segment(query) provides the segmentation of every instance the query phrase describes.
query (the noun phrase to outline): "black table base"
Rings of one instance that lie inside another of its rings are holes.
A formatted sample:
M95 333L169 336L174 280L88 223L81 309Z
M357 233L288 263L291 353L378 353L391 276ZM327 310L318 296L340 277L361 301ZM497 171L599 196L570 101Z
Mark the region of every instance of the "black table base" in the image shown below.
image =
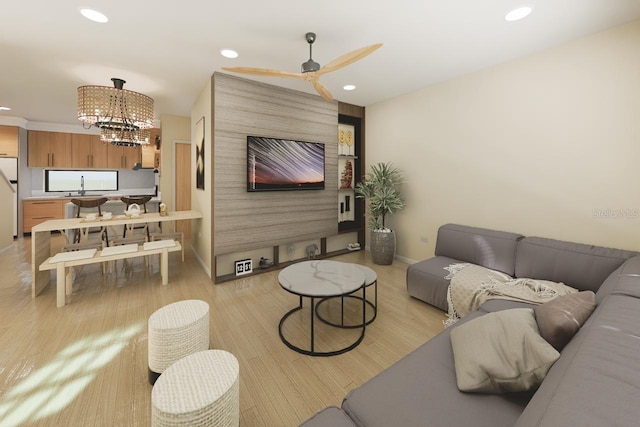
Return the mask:
M367 301L364 294L364 292L362 297L353 294L349 295L327 297L323 298L316 304L315 309L316 314L319 319L326 324L341 328L348 329L361 328L360 324L345 325L344 320L344 298L350 298L366 302L372 309L373 314L370 319L365 321L365 325L369 325L377 318L377 302L378 298L377 285L377 280L371 284L374 285L374 302ZM336 323L323 317L318 310L318 309L325 301L341 298L341 318L340 323Z
M337 350L325 352L315 351L314 322L315 315L317 311L317 306L328 297L322 298L316 305L315 301L318 297L306 297L311 300L310 313L310 345L309 349L304 349L293 344L284 337L282 330L284 321L290 316L303 308L303 296L299 296L299 305L283 315L278 325L279 335L283 343L293 350L299 353L312 356L327 357L342 354L351 350L359 345L363 340L367 323L366 316L366 303L369 303L366 299L366 286L361 288L363 293L362 298L362 306L363 313L362 324L356 325L350 325L346 327L340 325L329 323L318 316L323 322L335 327L346 329L361 328L361 333L354 343L346 347ZM340 296L330 297L327 298L353 297L359 299L361 298L348 294Z

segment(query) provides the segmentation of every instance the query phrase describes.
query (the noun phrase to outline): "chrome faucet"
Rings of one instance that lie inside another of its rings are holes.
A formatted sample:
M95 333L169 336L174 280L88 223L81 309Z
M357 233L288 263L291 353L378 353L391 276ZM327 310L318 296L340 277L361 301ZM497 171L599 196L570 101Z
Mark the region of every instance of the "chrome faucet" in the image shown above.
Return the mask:
M79 195L82 196L84 196L86 192L85 193L84 176L81 176L81 190L79 191Z

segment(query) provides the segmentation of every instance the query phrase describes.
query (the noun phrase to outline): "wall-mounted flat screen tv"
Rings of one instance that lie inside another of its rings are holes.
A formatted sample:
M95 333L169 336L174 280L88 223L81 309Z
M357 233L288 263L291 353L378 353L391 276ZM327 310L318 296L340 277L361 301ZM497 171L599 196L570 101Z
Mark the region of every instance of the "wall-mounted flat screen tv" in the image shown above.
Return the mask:
M247 192L259 191L288 190L320 190L325 188L325 144L273 138L247 136Z

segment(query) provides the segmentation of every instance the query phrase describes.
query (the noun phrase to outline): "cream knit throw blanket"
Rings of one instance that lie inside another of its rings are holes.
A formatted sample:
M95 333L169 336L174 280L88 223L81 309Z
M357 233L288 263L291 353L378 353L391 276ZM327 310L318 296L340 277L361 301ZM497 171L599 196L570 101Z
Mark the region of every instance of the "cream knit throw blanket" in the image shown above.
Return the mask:
M537 280L525 278L515 279L501 272L491 270L474 264L463 263L459 264L453 264L444 268L450 273L444 279L451 279L447 294L448 310L448 319L444 321L445 328L451 326L461 318L478 308L481 304L490 299L502 299L526 302L536 304L541 304L549 301L559 296L578 292L578 290L560 283L542 280Z

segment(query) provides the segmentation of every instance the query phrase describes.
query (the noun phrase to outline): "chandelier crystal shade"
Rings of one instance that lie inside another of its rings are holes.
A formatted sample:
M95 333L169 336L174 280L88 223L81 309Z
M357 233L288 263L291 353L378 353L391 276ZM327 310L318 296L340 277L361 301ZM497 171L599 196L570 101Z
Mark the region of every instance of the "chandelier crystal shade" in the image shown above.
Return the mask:
M125 146L132 146L149 144L150 132L148 129L131 130L119 129L112 129L102 128L100 133L102 141L109 142L114 145Z
M101 129L101 139L115 145L136 145L149 143L149 129L153 127L153 116L154 102L152 98L139 93L123 89L125 81L121 79L113 78L114 87L100 86L82 86L78 88L78 119L84 123L95 126Z

